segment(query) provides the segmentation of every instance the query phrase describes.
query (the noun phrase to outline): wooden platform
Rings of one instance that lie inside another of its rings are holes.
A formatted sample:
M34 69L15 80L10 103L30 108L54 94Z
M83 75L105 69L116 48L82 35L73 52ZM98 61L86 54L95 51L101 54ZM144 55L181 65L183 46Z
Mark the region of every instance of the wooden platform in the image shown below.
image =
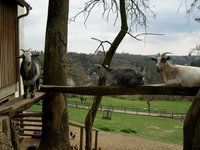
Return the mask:
M9 100L9 101L1 105L0 106L0 115L6 115L10 117L12 117L16 114L25 110L29 108L35 103L39 101L44 98L46 94L42 92L36 92L35 95L36 96L32 99L29 98L23 99L23 97L21 97Z
M41 87L41 91L46 92L58 92L75 94L88 95L103 95L101 96L108 95L172 95L191 96L196 96L197 92L199 91L200 87L182 87L168 86L152 85L148 85L131 88L122 87L116 86L103 86L83 87L76 87L62 86L58 86L42 85Z

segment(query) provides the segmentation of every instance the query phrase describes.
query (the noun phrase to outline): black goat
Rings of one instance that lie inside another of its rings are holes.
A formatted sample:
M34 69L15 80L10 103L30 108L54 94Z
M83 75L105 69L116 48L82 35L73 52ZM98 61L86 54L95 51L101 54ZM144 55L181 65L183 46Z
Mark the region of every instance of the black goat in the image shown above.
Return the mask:
M111 85L117 85L129 87L133 87L137 86L145 84L144 83L144 79L143 75L140 74L135 71L136 70L130 69L119 69L113 70L108 67L108 66L96 64L96 65L98 68L98 73L99 77L103 77L107 79L108 83Z

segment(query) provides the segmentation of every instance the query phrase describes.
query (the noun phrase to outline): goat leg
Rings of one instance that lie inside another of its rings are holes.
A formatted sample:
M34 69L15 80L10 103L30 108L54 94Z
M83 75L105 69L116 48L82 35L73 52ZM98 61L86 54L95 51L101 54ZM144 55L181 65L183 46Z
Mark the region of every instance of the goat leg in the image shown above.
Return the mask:
M27 98L27 90L28 86L26 85L24 85L24 96L23 97L24 99Z
M35 94L34 96L34 85L30 85L30 88L31 98L34 98Z
M40 89L40 85L39 81L40 83L39 79L37 80L36 81L36 86L38 92Z

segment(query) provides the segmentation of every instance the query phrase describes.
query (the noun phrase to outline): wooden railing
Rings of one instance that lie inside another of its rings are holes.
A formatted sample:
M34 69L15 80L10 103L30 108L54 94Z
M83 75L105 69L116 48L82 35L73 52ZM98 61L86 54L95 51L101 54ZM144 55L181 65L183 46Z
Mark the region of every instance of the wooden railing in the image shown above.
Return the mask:
M200 140L199 127L199 121L196 120L199 119L200 109L200 90L199 92L200 87L174 87L155 85L151 85L141 86L133 88L117 87L107 87L103 86L89 87L76 87L58 86L54 86L44 85L41 87L41 91L45 92L49 92L68 93L75 94L99 96L110 95L172 95L191 96L195 96L195 99L192 105L188 111L187 115L184 122L183 132L184 138L183 143L184 150L199 149L200 145L199 138Z
M172 95L191 96L196 96L197 92L199 91L200 87L175 87L155 85L150 85L140 86L132 88L119 87L115 86L103 86L83 87L76 87L62 86L42 85L41 87L41 91L46 92L52 92L69 93L73 94L90 95L98 95L102 96L109 95Z
M23 131L23 132L20 133L21 136L26 136L30 137L41 138L42 130L42 117L43 113L41 112L37 112L31 112L19 113L12 119L17 127ZM80 136L79 149L81 150L85 149L83 148L84 130L85 126L83 124L77 123L73 121L69 121L69 125L80 128ZM99 130L95 128L92 128L92 129L95 133L95 150L97 150L98 144L98 134ZM35 128L30 128L33 127Z

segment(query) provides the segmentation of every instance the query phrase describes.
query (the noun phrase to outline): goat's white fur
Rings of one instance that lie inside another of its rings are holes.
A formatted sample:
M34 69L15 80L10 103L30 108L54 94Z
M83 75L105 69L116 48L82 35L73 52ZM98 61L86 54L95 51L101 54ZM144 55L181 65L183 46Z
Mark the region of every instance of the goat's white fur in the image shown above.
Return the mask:
M157 57L157 65L156 63L157 70L162 70L162 75L163 73L165 83L168 85L176 86L191 87L200 86L200 68L198 67L189 66L177 65L173 65L167 60L164 62L160 61L161 57Z

